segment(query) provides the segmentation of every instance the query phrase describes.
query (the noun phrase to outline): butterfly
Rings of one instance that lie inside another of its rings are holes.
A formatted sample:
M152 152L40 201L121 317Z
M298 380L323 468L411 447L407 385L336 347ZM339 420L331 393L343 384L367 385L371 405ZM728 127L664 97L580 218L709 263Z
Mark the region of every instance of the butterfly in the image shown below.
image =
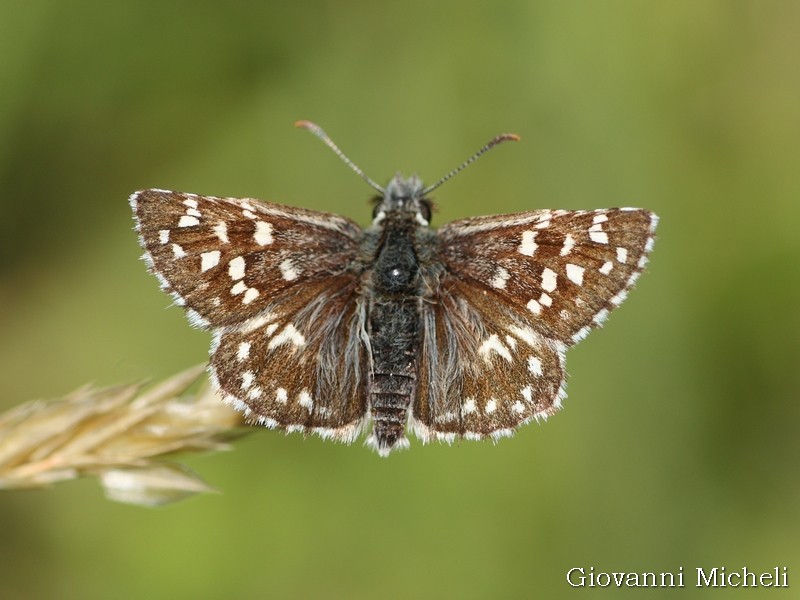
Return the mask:
M432 231L430 192L498 143L519 138L511 133L497 136L461 166L427 188L418 177L395 176L383 189L347 158L318 125L303 120L296 125L312 131L377 191L371 227L364 229L343 216L249 199L225 198L154 189L135 192L130 199L146 263L195 326L212 331L209 378L224 400L243 412L250 422L291 432L315 433L327 439L351 443L369 427L366 443L383 456L408 445L407 429L423 442L507 437L519 425L555 414L565 396L565 351L602 323L623 300L643 270L653 243L658 216L644 209L542 210L456 220Z

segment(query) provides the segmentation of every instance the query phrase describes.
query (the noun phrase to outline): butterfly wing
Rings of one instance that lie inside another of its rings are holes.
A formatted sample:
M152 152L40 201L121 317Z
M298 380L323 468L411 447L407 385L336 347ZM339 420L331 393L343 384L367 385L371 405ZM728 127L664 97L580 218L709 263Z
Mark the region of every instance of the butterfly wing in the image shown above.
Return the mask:
M595 211L542 211L468 219L449 223L438 230L444 274L440 277L436 303L423 308L423 343L420 392L413 410L413 427L421 439L508 435L516 425L556 412L564 395L564 352L596 326L623 300L641 272L653 243L657 216L640 209L612 209Z
M132 195L131 202L148 266L187 314L193 325L214 330L210 370L212 382L228 402L245 411L249 417L270 427L317 432L323 436L349 441L357 436L366 414L363 338L364 311L359 288L360 275L359 248L362 231L354 222L337 215L245 199L222 198L148 189ZM330 382L332 360L343 357L346 376Z

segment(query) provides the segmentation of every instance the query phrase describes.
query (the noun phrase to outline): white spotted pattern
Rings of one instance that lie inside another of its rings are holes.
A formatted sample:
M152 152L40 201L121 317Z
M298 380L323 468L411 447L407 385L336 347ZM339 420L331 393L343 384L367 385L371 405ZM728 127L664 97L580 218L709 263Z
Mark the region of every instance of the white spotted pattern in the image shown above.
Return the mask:
M300 275L300 271L294 264L290 259L286 259L280 263L279 268L281 272L282 278L287 281L292 281L296 279Z
M242 256L238 256L229 261L229 275L232 280L238 280L244 278L245 274L245 260Z
M549 268L545 267L542 272L541 281L541 286L543 290L550 292L554 291L557 287L557 278L556 273Z
M528 359L528 368L531 373L537 377L542 376L543 373L541 360L535 356L530 356Z
M262 246L268 245L273 243L273 239L272 232L273 228L270 222L258 221L255 224L255 228L254 239L256 243Z
M201 253L201 272L205 272L214 267L217 266L220 260L221 254L219 250L212 251Z
M237 360L241 362L249 358L249 355L251 346L251 342L241 342L238 347L237 354Z
M184 215L179 219L178 227L187 227L194 226L199 224L199 220L197 217L190 215Z
M229 239L227 233L227 225L224 221L220 221L213 227L213 231L217 238L223 243L229 243Z
M241 386L243 390L247 390L252 386L255 376L252 371L244 371L241 376L242 381Z
M268 347L271 350L285 343L290 343L298 347L302 347L305 343L305 338L291 323L286 325L281 332L270 340Z
M509 270L499 266L494 277L490 283L491 286L497 289L504 289L510 276Z
M253 288L248 288L244 294L242 301L243 304L249 304L258 297L260 293L257 289Z
M313 406L313 400L310 394L306 389L300 392L298 403L303 407L310 411L312 410Z
M566 266L566 270L567 278L577 285L581 286L583 284L583 280L584 268L578 265L568 263Z
M538 246L534 240L538 232L527 230L522 233L522 240L520 245L518 248L518 252L526 256L533 256Z
M488 360L490 352L494 351L507 361L511 362L512 358L509 349L501 342L496 334L492 334L479 348L479 352L484 358Z
M247 291L248 287L243 281L239 281L231 287L230 292L233 295L237 295Z
M560 252L560 256L565 256L571 252L575 245L575 241L571 234L567 234L563 245Z

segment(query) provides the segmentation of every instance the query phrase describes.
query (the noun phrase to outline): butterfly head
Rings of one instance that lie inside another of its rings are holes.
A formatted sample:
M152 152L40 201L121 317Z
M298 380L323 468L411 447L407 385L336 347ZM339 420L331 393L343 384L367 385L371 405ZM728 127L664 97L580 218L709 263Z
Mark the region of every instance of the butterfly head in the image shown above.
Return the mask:
M376 197L376 203L373 213L373 224L378 225L389 215L409 215L422 226L427 226L430 222L432 210L432 202L425 197L425 187L420 178L415 175L408 177L397 174L387 185L382 196Z

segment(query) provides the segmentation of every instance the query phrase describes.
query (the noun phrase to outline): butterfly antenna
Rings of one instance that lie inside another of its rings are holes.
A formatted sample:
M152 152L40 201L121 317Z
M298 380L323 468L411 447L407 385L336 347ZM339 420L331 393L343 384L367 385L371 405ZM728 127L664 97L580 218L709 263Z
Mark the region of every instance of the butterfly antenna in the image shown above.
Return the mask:
M295 127L306 129L322 140L325 144L335 152L340 159L344 162L373 188L377 190L381 195L385 195L385 190L371 179L341 151L338 147L325 132L320 126L312 122L304 120L295 122Z
M490 141L462 164L447 174L434 184L424 189L422 194L426 195L441 185L454 176L495 146L506 141L518 141L522 138L515 134L506 133L498 135Z

